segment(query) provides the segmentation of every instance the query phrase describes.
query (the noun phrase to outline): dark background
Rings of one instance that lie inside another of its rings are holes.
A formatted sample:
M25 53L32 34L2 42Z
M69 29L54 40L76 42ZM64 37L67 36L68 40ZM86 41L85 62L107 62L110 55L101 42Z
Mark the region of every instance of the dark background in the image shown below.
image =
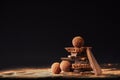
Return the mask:
M92 50L94 55L99 63L119 63L120 61L119 56L120 58L120 50L119 46L120 42L119 35L120 31L119 30L120 23L119 10L119 3L117 2L113 2L109 0L109 2L77 2L69 0L70 1L51 1L46 1L37 2L33 1L1 1L0 4L0 68L24 67L45 67L49 66L54 62L58 61L58 62L62 61L59 59L68 55L67 51L65 51L64 47L68 47L72 46L71 41L73 37L78 36L82 36L85 40L85 46L92 46L93 48Z

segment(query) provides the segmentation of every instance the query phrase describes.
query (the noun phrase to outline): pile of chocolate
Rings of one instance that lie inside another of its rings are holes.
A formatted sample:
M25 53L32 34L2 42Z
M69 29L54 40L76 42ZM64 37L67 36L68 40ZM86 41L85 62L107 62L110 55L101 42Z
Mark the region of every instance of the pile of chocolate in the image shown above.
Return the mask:
M99 65L93 55L91 51L91 48L93 47L83 47L84 43L84 39L80 36L76 36L78 37L74 37L72 41L73 47L67 47L65 48L67 52L68 52L71 54L66 57L62 57L61 60L62 60L61 63L57 62L53 63L51 67L51 69L52 73L57 74L59 74L61 72L73 72L78 73L87 71L91 71L93 70L96 75L102 74L101 73L101 69Z

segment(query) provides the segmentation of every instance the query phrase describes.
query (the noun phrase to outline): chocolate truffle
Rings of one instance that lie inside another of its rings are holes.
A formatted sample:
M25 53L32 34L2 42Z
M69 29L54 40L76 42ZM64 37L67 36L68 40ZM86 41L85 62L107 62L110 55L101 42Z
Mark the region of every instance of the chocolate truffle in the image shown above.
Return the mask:
M73 46L75 47L79 47L79 48L83 46L84 44L84 39L82 37L78 36L76 37L74 37L72 41Z
M60 67L61 71L65 72L69 72L71 67L71 63L68 61L63 61L60 63Z
M54 62L51 67L51 72L54 74L59 74L61 71L60 67L60 63L58 62Z

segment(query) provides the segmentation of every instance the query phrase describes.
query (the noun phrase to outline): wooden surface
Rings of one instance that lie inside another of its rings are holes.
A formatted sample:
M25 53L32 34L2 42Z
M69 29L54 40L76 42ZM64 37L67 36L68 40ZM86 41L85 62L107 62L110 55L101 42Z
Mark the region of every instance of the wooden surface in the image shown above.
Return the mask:
M120 70L114 68L106 69L102 69L102 75L98 76L96 76L91 72L90 74L89 72L83 73L77 73L69 72L57 74L53 74L51 73L51 69L49 68L38 68L40 69L36 68L38 69L34 68L20 68L22 69L17 69L5 70L0 72L0 78L4 78L3 79L7 78L11 79L10 78L14 79L12 78L16 79L17 77L17 79L21 78L25 79L29 78L28 79L32 78L31 79L46 78L66 78L68 79L73 78L77 79L82 78L116 78L120 77Z

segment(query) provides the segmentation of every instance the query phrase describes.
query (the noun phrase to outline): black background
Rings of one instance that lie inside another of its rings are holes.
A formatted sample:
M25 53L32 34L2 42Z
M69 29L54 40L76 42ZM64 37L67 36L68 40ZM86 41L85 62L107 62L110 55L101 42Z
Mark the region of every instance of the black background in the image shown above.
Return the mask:
M84 38L85 42L85 46L92 46L93 48L92 50L94 55L99 63L119 63L120 61L119 56L120 58L120 50L119 46L120 42L119 35L120 31L119 30L120 23L119 10L118 2L114 2L110 0L108 1L110 2L77 2L69 0L70 1L49 1L51 0L45 1L46 0L37 2L33 1L1 1L0 6L0 68L24 67L45 67L49 66L54 62L58 61L58 62L62 61L59 59L68 55L67 51L65 51L64 47L70 47L72 46L71 41L73 37L77 36L81 36Z

